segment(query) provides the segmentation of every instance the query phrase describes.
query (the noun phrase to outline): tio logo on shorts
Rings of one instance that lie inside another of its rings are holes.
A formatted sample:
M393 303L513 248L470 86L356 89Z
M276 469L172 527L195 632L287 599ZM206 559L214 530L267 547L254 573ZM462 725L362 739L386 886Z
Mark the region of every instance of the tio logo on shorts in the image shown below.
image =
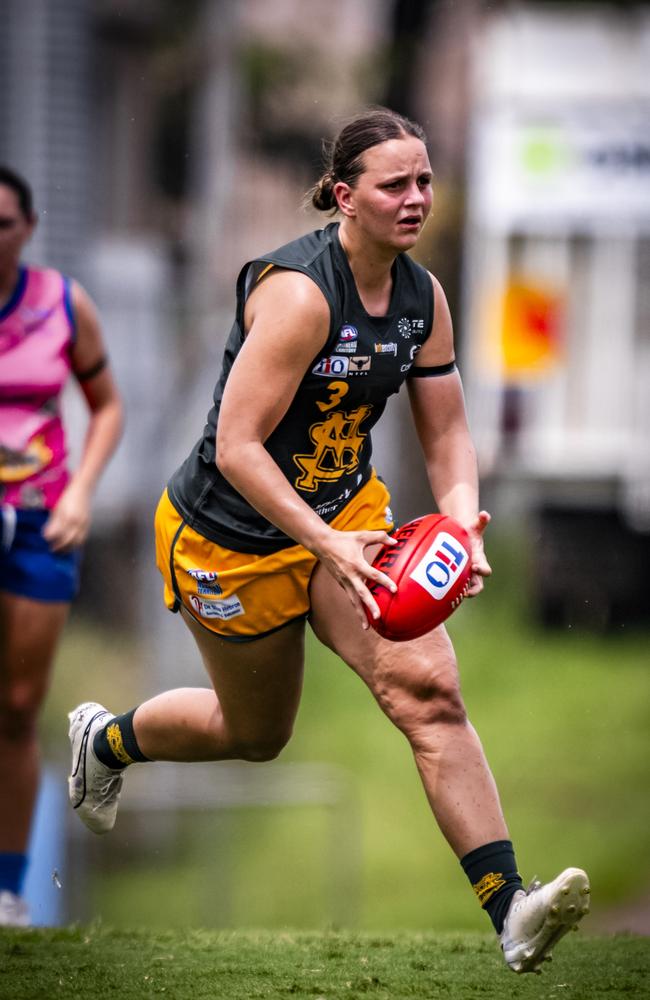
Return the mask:
M457 580L469 557L466 551L453 535L443 531L438 533L425 555L411 573L410 577L426 590L434 599L439 600L443 599Z

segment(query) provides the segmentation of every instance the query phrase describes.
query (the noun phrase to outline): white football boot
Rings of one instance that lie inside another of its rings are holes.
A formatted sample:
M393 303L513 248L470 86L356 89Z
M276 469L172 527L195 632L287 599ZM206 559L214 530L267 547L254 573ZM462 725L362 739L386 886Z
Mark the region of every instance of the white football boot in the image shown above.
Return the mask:
M112 716L102 705L92 702L79 704L68 716L70 721L69 734L72 751L72 761L71 772L68 779L70 803L87 827L92 831L99 834L108 832L113 828L116 817L119 797L123 782L123 770L110 769L98 760L93 751L94 737Z
M578 923L590 910L590 890L588 877L582 869L568 868L553 881L544 885L537 881L533 882L526 892L519 890L514 894L499 940L507 964L515 973L541 972L540 964L551 959L551 949L569 930L577 930Z
M30 926L30 920L29 911L26 902L19 896L8 890L2 890L0 893L0 927L26 927Z

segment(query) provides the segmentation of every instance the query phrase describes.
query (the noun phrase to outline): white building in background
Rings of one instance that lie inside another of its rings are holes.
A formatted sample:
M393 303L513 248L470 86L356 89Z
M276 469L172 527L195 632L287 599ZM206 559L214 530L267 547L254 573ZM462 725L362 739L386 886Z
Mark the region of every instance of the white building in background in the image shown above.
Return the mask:
M539 607L545 619L601 625L649 610L645 573L650 547L650 163L650 9L602 5L592 8L514 6L490 17L477 47L469 189L465 381L483 473L507 488L499 496L523 499L537 516L531 541Z

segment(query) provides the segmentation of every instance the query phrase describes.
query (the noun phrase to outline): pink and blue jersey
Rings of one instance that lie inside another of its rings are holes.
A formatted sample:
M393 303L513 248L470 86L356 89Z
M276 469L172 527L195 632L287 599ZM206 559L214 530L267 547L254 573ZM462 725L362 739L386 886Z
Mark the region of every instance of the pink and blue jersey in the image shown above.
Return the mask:
M75 333L68 280L56 270L21 267L17 285L10 299L0 311L0 503L14 508L50 510L55 506L69 479L66 442L61 417L61 394L71 370L71 354Z

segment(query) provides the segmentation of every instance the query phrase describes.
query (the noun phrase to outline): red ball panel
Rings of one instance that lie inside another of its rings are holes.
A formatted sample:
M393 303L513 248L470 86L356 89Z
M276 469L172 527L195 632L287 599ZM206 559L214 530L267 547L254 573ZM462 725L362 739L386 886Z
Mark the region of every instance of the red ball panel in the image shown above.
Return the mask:
M373 583L369 585L382 615L377 621L368 616L370 623L381 636L394 641L404 641L421 636L444 622L461 603L465 595L471 573L471 552L469 536L463 527L454 519L446 515L433 514L414 519L392 533L398 544L381 548L372 565L388 575L397 585L397 592L393 595L386 587Z

